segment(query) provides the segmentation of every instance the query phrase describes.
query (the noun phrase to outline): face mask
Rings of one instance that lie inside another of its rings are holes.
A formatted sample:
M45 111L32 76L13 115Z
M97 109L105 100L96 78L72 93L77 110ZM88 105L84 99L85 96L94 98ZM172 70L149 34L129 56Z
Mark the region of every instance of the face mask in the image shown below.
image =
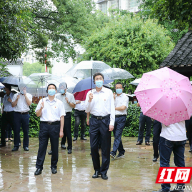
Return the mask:
M101 88L103 85L103 81L101 80L97 80L99 81L95 81L96 87Z
M24 94L24 92L22 91L19 92L22 94Z
M119 94L123 93L122 92L122 89L116 89L116 93Z
M138 103L136 102L138 101L134 101L134 104Z
M64 95L65 91L64 89L60 89L59 91L62 95L63 93Z
M3 90L4 93L7 93L5 92L7 91Z
M55 89L50 89L49 88L48 93L50 96L54 96L56 93Z

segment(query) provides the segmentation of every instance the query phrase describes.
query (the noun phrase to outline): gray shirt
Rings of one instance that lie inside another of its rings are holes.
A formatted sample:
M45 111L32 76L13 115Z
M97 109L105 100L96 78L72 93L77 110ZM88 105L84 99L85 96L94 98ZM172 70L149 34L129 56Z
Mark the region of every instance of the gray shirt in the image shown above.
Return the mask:
M11 100L13 100L14 93L11 92L8 97L7 93L6 95L5 93L3 101L4 108L3 111L8 112L14 111L14 107L12 107L12 105L8 100L9 97Z
M60 93L56 94L56 98L63 102L65 111L67 113L68 112L72 112L72 110L73 108L67 103L66 98L67 97L69 102L72 103L76 104L75 99L73 95L73 94L66 92L67 93L63 95Z

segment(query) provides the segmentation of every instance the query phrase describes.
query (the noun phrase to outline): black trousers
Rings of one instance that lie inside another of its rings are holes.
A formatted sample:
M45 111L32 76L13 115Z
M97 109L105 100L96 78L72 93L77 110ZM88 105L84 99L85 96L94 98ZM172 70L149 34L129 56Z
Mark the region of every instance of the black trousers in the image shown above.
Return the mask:
M59 137L60 128L60 124L55 125L51 125L44 123L40 123L39 141L39 147L36 164L36 168L44 169L43 168L43 166L45 158L48 142L49 138L50 138L52 154L51 163L51 168L57 168L58 156Z
M86 115L85 111L83 111L75 110L74 114L75 120L74 135L74 137L78 137L78 129L81 121L81 138L85 137L84 136L86 123Z
M160 135L162 127L162 125L159 121L155 120L154 119L153 126L153 143L154 157L158 158L159 156L159 147Z
M64 115L64 130L63 128L64 132L64 137L62 138L61 145L65 145L66 141L66 137L67 139L68 145L67 149L70 150L68 149L72 149L72 143L71 128L71 114L72 113L68 112L67 112L65 117Z
M191 116L190 120L186 120L185 122L187 133L187 137L189 141L189 145L191 150L192 150L192 118Z
M109 169L110 159L111 140L111 133L109 130L110 117L104 118L106 119L99 120L95 118L91 117L90 120L90 140L92 159L95 172L96 171L100 171L102 175L103 174L107 173L108 169ZM102 160L102 164L100 167L100 159L98 149L99 145L99 141L101 139Z
M5 140L6 134L7 125L9 124L12 128L14 131L14 111L10 112L3 112L2 116L2 120L1 133L1 144L5 145L6 144Z

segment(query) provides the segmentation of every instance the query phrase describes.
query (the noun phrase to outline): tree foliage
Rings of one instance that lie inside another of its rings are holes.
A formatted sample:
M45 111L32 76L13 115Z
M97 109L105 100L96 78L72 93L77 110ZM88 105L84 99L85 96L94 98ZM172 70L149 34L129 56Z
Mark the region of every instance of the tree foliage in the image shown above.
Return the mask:
M76 55L74 48L76 43L81 42L83 36L89 35L90 29L94 27L92 24L94 20L93 17L94 13L92 11L93 9L92 0L52 0L54 1L46 0L4 0L0 2L0 22L2 30L1 29L0 40L1 43L0 48L1 57L9 60L16 59L25 51L28 45L32 45L32 49L36 49L37 58L42 64L51 57L62 57L65 62L70 57L74 58ZM50 64L48 60L46 64Z
M136 16L132 17L131 15L125 15L123 16L118 16L113 19L104 27L99 31L97 31L90 36L85 42L85 46L86 51L83 56L83 59L87 59L100 60L105 62L111 66L117 67L128 70L132 75L136 77L140 77L145 72L157 69L162 61L163 61L174 47L174 43L172 43L170 38L167 34L167 31L161 26L157 24L157 21L149 19L145 21ZM123 82L128 85L129 80Z

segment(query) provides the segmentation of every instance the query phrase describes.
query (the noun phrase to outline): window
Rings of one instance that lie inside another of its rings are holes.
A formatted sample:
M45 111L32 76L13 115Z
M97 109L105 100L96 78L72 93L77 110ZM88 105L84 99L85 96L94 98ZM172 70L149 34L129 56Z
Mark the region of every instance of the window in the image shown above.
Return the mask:
M129 0L129 7L131 8L138 7L140 3L140 0Z

